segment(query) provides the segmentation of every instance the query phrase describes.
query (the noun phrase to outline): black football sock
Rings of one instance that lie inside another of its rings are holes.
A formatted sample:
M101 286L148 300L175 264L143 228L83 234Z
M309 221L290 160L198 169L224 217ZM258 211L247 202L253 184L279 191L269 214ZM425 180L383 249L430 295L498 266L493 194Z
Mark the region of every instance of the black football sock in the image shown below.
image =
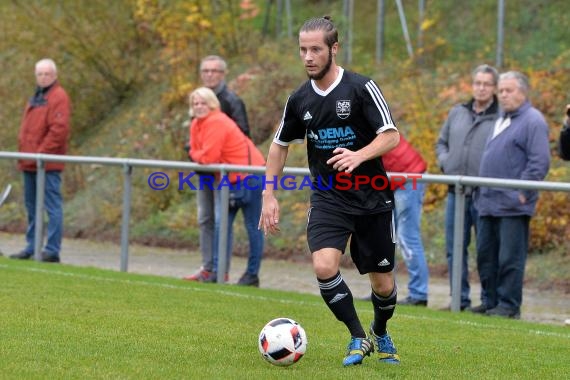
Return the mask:
M327 279L317 279L321 295L327 305L338 320L344 323L350 332L351 336L356 337L365 338L366 334L362 326L358 317L354 306L352 293L344 281L339 271L335 276Z
M393 315L397 300L397 289L395 285L392 293L387 297L383 297L379 295L372 291L372 303L374 307L374 319L372 328L374 333L378 336L386 335L387 329L386 331L387 322Z

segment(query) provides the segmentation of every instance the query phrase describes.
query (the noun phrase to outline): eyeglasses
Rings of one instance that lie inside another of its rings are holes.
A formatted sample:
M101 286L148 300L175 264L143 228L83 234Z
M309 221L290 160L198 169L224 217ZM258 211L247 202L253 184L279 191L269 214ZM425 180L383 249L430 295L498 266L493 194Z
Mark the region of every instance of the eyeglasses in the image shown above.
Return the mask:
M223 73L223 70L215 69L201 69L201 73L205 74L222 73Z
M494 87L495 85L494 83L490 82L485 82L475 81L477 82L473 82L473 87Z

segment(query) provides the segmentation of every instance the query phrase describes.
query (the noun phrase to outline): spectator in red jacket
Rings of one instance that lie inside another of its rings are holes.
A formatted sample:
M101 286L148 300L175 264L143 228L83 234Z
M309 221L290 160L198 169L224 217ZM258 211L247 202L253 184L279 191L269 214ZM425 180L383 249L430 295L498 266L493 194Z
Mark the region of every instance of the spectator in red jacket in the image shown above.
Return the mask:
M261 166L265 164L264 157L250 139L245 136L236 123L231 118L221 111L220 102L213 91L207 87L201 87L190 93L190 112L193 117L190 128L190 148L189 155L192 161L202 164L224 163L228 164ZM228 271L232 249L232 224L240 208L243 212L245 225L248 234L250 251L246 271L238 281L238 285L259 286L259 272L263 250L263 234L258 228L259 215L261 214L262 182L260 176L249 176L245 173L230 173L227 178L214 178L210 181L215 189L222 184L221 180L227 180L234 188L243 190L243 196L233 204L230 204L228 219L228 238L227 255ZM213 267L211 271L202 270L202 282L213 282L217 280L217 267L219 252L219 240L221 201L221 191L215 191L215 229ZM194 276L187 276L186 280L195 280ZM199 177L202 185L204 176ZM203 188L210 188L205 182Z
M52 59L42 59L35 64L35 74L37 86L34 94L29 100L25 108L18 139L20 152L29 153L38 153L63 155L67 153L71 104L68 96L57 80L57 67ZM64 167L64 163L48 162L44 165L46 171L45 182L44 206L49 218L47 229L47 242L42 251L42 261L59 263L61 245L63 233L63 217L61 187L61 172ZM17 167L23 172L25 204L27 213L28 227L26 233L26 247L20 252L9 257L16 259L30 259L34 253L35 239L36 187L37 173L36 160L20 160Z
M399 247L407 267L409 276L408 285L408 296L397 303L403 305L427 306L428 300L428 292L429 272L423 246L421 232L421 218L425 188L425 183L419 182L413 183L409 181L401 188L396 188L394 192L395 202L396 234ZM400 133L400 141L397 147L382 156L384 167L388 172L411 173L425 173L427 166L425 160Z

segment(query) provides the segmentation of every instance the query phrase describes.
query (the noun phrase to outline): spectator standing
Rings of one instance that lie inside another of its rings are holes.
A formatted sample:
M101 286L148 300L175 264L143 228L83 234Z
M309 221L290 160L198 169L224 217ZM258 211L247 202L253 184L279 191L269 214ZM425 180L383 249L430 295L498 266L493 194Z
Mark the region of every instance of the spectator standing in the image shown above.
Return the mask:
M207 87L213 90L217 97L220 104L221 111L234 120L245 136L249 136L249 127L246 109L244 102L233 92L228 88L225 79L227 72L227 64L222 57L215 55L209 55L202 59L200 67L200 76L203 86ZM200 249L202 256L202 264L200 269L195 273L183 279L193 281L203 281L210 282L214 281L213 273L215 268L213 260L214 254L213 250L215 235L215 226L214 191L209 188L205 188L197 192L197 215L200 232ZM204 174L209 177L208 173Z
M486 315L513 318L520 318L524 272L528 250L530 220L535 211L538 195L537 191L500 188L482 187L477 190L475 202L480 216L477 240L477 263L482 289L486 297L481 307L486 309ZM549 169L550 155L547 124L542 114L532 106L528 98L529 85L527 77L515 70L500 75L498 89L501 112L483 152L479 175L483 177L543 181Z
M566 111L564 120L563 124L563 128L561 131L559 139L559 153L560 157L564 160L570 160L570 104L566 104Z
M51 59L47 58L39 61L35 64L36 90L25 107L18 138L19 152L26 153L39 153L63 155L67 153L70 130L71 101L58 80L56 63ZM64 163L54 162L46 162L45 167L45 179L44 206L48 216L47 233L47 241L41 253L42 261L54 263L60 262L60 253L63 234L63 203L61 191L61 173L64 167ZM9 257L16 259L28 259L33 256L35 244L35 228L37 169L36 160L18 160L18 169L23 172L24 184L24 194L28 225L26 233L26 246L22 251Z
M415 182L407 181L403 187L397 187L394 192L395 202L395 208L396 232L401 254L405 261L409 277L408 284L408 296L397 303L403 305L427 306L428 302L429 270L425 256L421 233L421 218L425 188L425 184L421 182ZM419 152L400 134L400 141L397 147L382 156L384 167L388 172L413 173L422 173L426 172L427 164Z
M472 73L472 98L467 103L459 104L453 107L442 127L436 146L437 159L440 167L444 174L474 176L478 176L481 156L487 139L494 125L498 112L498 104L496 94L496 88L499 74L495 68L484 64L475 68ZM464 310L471 306L469 275L468 263L469 259L468 250L471 240L471 229L477 229L478 214L473 204L471 187L465 187L465 206L463 240L460 310ZM450 284L452 279L455 213L455 186L450 185L448 189L445 219L446 251Z
M192 92L189 97L190 105L190 112L193 119L190 128L190 157L193 161L203 164L223 163L228 164L261 166L265 164L264 156L255 146L252 141L243 134L235 122L220 110L220 104L214 92L206 87L200 87ZM233 222L238 211L242 210L249 241L249 253L247 269L237 283L241 285L259 286L259 272L263 250L263 233L257 228L261 209L262 180L257 176L249 176L243 173L230 173L227 178L227 184L243 190L244 195L240 201L229 208L227 257L228 271L231 263ZM213 268L211 273L205 281L217 281L217 273L221 204L221 191L216 191L216 187L223 186L219 178L201 176L199 192L206 188L214 190L215 210L215 238L213 244Z
M299 31L299 53L309 79L291 94L285 106L282 119L268 153L266 178L276 179L283 171L290 143L301 143L307 138L308 162L314 185L312 190L307 223L307 242L312 255L313 267L322 298L336 318L345 325L351 336L343 362L344 366L359 364L376 349L379 362L397 364L400 360L392 340L387 331L387 323L394 313L397 301L397 290L394 279L395 242L393 219L394 196L390 189L379 190L365 184L356 189L354 176L364 177L387 176L380 157L398 145L399 135L381 91L373 80L345 70L335 62L339 47L337 28L327 16L307 20ZM351 292L340 272L340 261L350 237L351 258L361 274L368 274L372 290L371 301L374 312L374 318L367 335L358 317ZM265 186L260 226L266 234L279 232L279 205L272 186ZM349 178L350 188L339 189L339 173L344 185ZM317 184L327 180L331 188L324 189Z

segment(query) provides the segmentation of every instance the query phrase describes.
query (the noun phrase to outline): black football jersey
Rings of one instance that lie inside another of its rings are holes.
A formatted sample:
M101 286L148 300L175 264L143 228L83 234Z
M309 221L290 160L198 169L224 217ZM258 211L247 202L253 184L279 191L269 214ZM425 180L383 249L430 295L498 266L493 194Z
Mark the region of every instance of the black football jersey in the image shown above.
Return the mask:
M365 161L350 174L340 173L325 162L333 156L334 148L341 147L356 151L371 143L378 134L389 129L396 129L387 104L379 88L372 79L339 68L339 75L333 84L325 91L319 90L312 80L306 82L293 92L287 101L281 121L273 141L281 146L287 146L291 143L303 143L307 138L307 151L309 168L312 176L313 190L311 197L311 206L330 207L351 214L366 214L391 210L394 205L393 195L381 158ZM360 184L356 190L356 176L374 178L374 184ZM351 181L352 187L347 183Z

